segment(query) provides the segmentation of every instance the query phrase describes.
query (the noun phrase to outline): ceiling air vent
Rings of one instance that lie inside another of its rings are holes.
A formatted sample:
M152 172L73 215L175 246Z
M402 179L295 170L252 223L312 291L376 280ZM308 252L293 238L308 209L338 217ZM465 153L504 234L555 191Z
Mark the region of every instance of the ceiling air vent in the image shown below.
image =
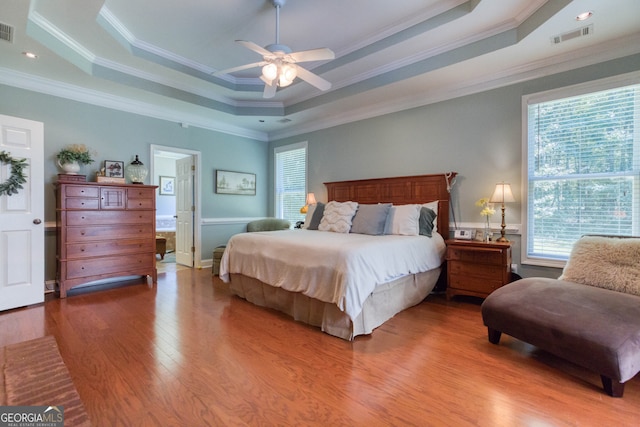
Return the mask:
M573 39L580 37L591 35L593 32L593 24L586 26L558 35L552 37L551 40L552 44L558 44Z
M0 40L3 40L11 43L13 42L13 38L14 28L11 26L0 22Z

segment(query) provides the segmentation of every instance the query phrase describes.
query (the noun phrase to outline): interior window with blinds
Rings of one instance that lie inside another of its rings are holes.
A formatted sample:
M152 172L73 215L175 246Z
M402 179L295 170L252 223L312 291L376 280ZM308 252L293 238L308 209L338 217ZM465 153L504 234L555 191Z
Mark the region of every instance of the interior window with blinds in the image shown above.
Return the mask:
M304 219L304 214L300 214L300 209L305 205L306 201L307 142L295 144L275 148L275 211L276 217L289 220L293 224Z
M575 240L586 234L623 235L638 235L640 218L640 84L529 104L527 114L527 209L526 258L533 259L567 260Z

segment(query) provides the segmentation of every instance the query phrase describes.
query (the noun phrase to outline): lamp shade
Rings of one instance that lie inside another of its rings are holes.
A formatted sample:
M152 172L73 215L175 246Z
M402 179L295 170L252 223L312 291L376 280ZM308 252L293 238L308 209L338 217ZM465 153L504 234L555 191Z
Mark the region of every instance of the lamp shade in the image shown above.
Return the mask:
M514 197L509 183L497 183L494 192L490 199L490 203L507 203L516 202Z
M312 205L317 203L314 193L308 193L306 199L306 204L300 209L300 213L305 214L309 211L308 210L309 205Z

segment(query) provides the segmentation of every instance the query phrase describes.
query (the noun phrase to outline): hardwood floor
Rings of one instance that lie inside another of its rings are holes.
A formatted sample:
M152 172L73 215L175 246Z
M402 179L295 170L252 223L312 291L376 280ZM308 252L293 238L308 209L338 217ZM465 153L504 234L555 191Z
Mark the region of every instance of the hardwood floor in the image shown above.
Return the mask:
M441 296L429 296L424 303L399 314L368 336L349 342L330 336L273 311L257 307L229 294L227 287L207 269L160 273L157 287L137 284L98 291L72 291L66 300L53 299L42 305L0 313L0 346L54 334L61 353L94 426L136 425L186 426L219 425L317 425L378 426L382 425L511 426L571 426L638 425L640 418L640 376L628 381L623 399L610 398L602 392L599 376L504 335L499 347L488 343L477 300L456 299L448 302Z

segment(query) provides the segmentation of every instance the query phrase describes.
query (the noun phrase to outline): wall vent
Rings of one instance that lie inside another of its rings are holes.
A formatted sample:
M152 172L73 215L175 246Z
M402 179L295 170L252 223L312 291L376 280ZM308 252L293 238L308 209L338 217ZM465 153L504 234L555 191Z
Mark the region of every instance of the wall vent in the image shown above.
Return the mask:
M593 24L586 26L558 35L552 37L551 40L552 44L558 44L573 39L580 37L587 36L593 34Z
M13 38L14 28L11 26L7 24L0 22L0 40L3 40L11 43L13 42Z

